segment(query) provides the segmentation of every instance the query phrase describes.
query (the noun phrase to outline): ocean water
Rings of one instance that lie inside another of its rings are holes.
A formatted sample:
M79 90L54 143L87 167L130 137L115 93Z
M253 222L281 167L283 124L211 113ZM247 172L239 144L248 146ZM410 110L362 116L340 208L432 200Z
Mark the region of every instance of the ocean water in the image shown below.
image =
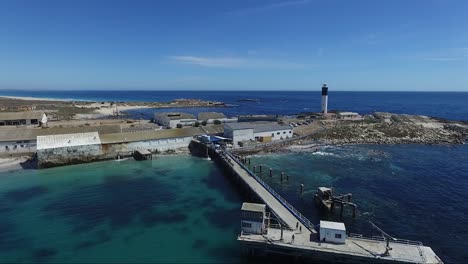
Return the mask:
M0 262L26 262L71 263L94 262L102 263L117 262L194 262L198 263L243 262L236 239L240 229L240 206L245 199L212 161L187 155L159 157L151 161L110 161L39 170L19 170L0 173ZM432 248L447 263L463 263L467 258L468 214L468 146L440 146L401 145L397 146L355 146L327 147L316 153L276 154L252 156L252 165L261 164L274 169L274 177L262 176L269 184L313 222L318 223L320 219L343 221L350 232L372 235L378 235L366 221L372 221L394 237L421 241ZM354 220L347 209L343 218L316 210L313 201L314 190L320 186L332 186L339 193L352 193L354 202L358 205L358 216ZM278 176L282 170L289 176L289 181L281 182ZM300 183L305 184L305 194L299 195Z
M251 166L261 164L268 168L272 168L276 175L271 178L266 174L262 178L315 224L322 220L343 221L349 232L369 235L380 235L367 221L371 221L391 235L397 238L420 241L432 248L445 263L465 263L468 258L468 227L468 149L468 145L451 146L405 145L385 146L329 146L315 153L276 154L252 157ZM343 219L339 215L339 208L334 215L316 209L313 198L316 190L320 186L333 187L337 194L353 193L353 202L358 205L358 213L356 218L352 219L352 208L346 208ZM282 170L290 176L289 181L281 181L279 175ZM304 195L299 195L300 184L304 184Z
M320 87L311 91L185 91L38 91L16 90L0 90L0 95L9 96L31 96L35 97L101 101L169 101L180 98L192 98L225 102L232 107L226 108L206 108L170 109L146 109L130 111L131 116L149 119L153 117L154 112L177 110L196 114L201 111L215 111L224 112L227 116L254 114L274 114L287 115L305 112L320 111L320 104L321 96ZM329 109L353 111L363 114L379 111L412 114L418 114L450 119L468 121L468 92L349 92L335 91L329 89ZM260 102L242 102L241 99L258 99Z
M0 262L14 263L23 262L83 263L88 262L97 263L122 262L127 263L148 262L194 262L201 263L238 262L240 258L236 238L239 231L241 198L225 179L221 171L209 161L189 156L165 156L149 161L137 162L133 160L111 161L41 170L25 170L0 173Z

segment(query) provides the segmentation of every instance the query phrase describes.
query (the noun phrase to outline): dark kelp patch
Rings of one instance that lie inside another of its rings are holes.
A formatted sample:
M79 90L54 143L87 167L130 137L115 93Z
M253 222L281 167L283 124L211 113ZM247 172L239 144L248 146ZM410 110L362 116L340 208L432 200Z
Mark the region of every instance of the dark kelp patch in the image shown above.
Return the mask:
M51 258L57 254L57 252L55 249L51 248L42 248L44 249L39 249L34 251L32 256L35 262L42 262L50 260L50 258Z
M89 231L99 224L110 223L112 228L120 228L130 224L139 216L143 215L149 211L155 206L168 203L174 200L176 194L170 191L170 187L161 183L154 178L148 177L118 176L112 176L106 178L103 183L79 188L60 196L42 209L48 214L56 214L65 217L70 218L75 226L74 231Z
M42 186L34 186L34 187L18 189L12 190L5 193L4 196L7 199L17 202L24 202L36 197L47 193L48 189Z

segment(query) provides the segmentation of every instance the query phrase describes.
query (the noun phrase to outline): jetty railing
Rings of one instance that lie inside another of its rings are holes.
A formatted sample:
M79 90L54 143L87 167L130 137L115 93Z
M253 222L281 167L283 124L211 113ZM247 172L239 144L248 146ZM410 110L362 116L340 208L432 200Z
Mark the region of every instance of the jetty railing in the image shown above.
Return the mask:
M250 176L251 176L258 182L271 194L289 211L307 228L312 231L313 229L314 231L314 226L310 220L309 220L304 216L296 209L282 197L272 188L261 179L241 162L237 159L234 155L227 151L224 152L237 163L245 170L247 171Z
M385 241L385 238L381 236L378 236L366 237L361 234L350 233L348 236L350 238L365 240L384 241ZM402 239L391 239L390 242L395 243L412 245L421 246L423 246L423 243L419 241L414 241Z

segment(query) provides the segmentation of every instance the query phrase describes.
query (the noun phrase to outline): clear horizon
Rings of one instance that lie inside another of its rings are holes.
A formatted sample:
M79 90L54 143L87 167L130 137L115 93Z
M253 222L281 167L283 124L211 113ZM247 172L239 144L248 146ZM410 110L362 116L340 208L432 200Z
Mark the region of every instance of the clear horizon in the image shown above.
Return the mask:
M3 38L0 44L0 90L113 90L242 91L317 91L325 81L335 91L416 91L427 92L441 91L468 92L468 15L468 2L461 0L435 1L405 1L401 0L378 2L369 0L341 1L289 0L227 1L202 0L198 1L103 1L6 0L0 2L0 32Z

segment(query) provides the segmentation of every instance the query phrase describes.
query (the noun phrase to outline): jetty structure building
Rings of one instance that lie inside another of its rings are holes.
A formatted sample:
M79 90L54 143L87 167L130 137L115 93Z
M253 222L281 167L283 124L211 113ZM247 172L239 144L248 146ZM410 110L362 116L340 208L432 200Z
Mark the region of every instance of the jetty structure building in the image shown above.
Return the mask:
M432 263L443 264L442 260L436 255L430 247L424 246L421 242L398 239L394 238L377 228L382 235L377 237L367 237L357 234L348 233L343 223L321 221L319 225L315 225L290 204L266 183L262 178L262 166L257 167L250 163L250 159L232 153L226 149L213 147L194 140L191 148L206 148L212 159L225 169L226 175L255 203L244 203L241 208L240 233L237 238L244 254L258 256L286 255L296 259L311 260L315 262L338 263Z

